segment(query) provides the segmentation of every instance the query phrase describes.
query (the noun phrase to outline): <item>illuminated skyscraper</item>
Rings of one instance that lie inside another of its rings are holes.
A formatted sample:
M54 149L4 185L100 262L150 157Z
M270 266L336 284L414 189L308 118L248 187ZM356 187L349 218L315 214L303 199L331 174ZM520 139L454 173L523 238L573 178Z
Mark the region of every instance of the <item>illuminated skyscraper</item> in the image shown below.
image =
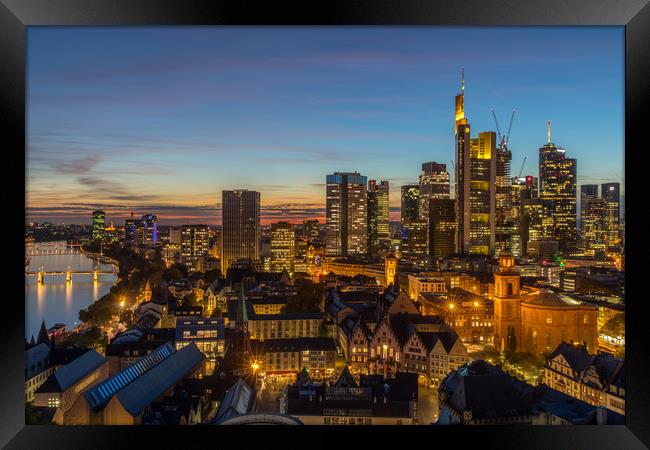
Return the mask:
M389 185L388 181L382 181L378 185L375 179L368 182L368 252L371 254L376 254L381 246L382 241L389 239Z
M405 185L401 186L401 220L402 224L419 219L419 185L413 184L411 185Z
M458 200L462 203L462 209L464 218L462 235L463 241L462 250L467 253L474 254L490 255L494 254L495 240L495 220L496 154L496 132L481 132L478 137L470 140L468 159L465 165L467 170L464 176L466 189Z
M538 229L541 229L541 216L537 217L533 214L531 218L531 203L530 200L537 199L538 195L537 184L537 177L527 176L525 177L513 177L511 180L511 207L512 215L517 227L517 242L518 252L511 252L517 256L526 256L529 232L528 227L532 224L534 228L537 219L539 222ZM533 230L533 235L537 236L537 232ZM528 211L523 207L528 204ZM531 222L530 218L535 219Z
M225 274L232 261L239 259L247 259L254 263L260 261L260 193L256 191L242 190L222 191L222 227L221 240L222 256L221 261L223 274Z
M410 220L402 224L402 240L401 255L409 257L422 257L428 255L428 220Z
M92 240L98 242L103 242L105 235L105 212L100 210L92 212Z
M520 236L521 250L521 256L527 256L531 241L542 241L546 239L544 231L543 221L544 211L541 198L532 198L528 199L524 198L522 201L521 212L522 210Z
M125 220L124 233L124 243L128 245L137 245L140 240L138 236L138 232L139 226L140 221L132 218Z
M290 273L294 271L294 262L296 255L296 238L294 225L286 222L271 223L271 259L270 268L272 272L281 272L286 269Z
M303 223L303 236L310 242L318 240L320 233L320 225L317 219L311 220L305 220Z
M496 134L492 132L480 132L478 138L470 139L470 125L465 117L464 108L464 73L460 92L455 99L455 122L456 152L455 181L457 234L456 245L459 253L483 254L490 255L494 253L495 231L495 225L494 220L495 210L496 164Z
M606 183L601 185L601 198L607 202L607 218L606 222L607 234L607 250L620 248L620 183Z
M549 238L558 242L560 251L564 253L571 253L575 251L577 246L576 211L577 196L576 189L576 183L577 163L576 159L567 158L565 149L556 146L550 139L550 121L548 121L547 143L539 149L539 166L540 196L543 202L544 210L544 224L545 232Z
M430 198L428 228L428 254L434 258L446 257L455 253L456 247L455 243L456 231L455 200L446 198Z
M495 214L495 253L500 254L502 250L507 250L518 256L520 252L519 225L517 221L517 213L513 210L512 197L512 180L510 176L510 170L512 155L505 142L503 140L496 149L496 167Z
M207 256L209 251L209 227L206 225L183 225L181 229L181 260L183 264L187 265L190 270L197 270L198 263L201 258Z
M598 198L598 185L594 184L589 184L585 185L580 185L580 242L582 250L587 250L587 241L585 237L586 230L585 226L588 220L586 209L588 203L590 199L594 199Z
M368 241L367 204L367 177L361 175L357 172L351 173L336 172L326 177L326 255L359 255L366 254Z
M146 214L141 217L140 228L142 244L147 245L151 245L156 244L158 240L157 231L157 216L150 214Z
M430 204L430 200L434 198L445 199L450 199L450 177L445 164L439 164L435 162L422 163L422 170L419 179L419 219L427 219L429 216L428 208Z
M601 198L588 196L584 200L585 204L580 206L582 212L581 223L583 247L584 253L591 256L596 256L603 255L606 250L607 234L608 204L606 200Z

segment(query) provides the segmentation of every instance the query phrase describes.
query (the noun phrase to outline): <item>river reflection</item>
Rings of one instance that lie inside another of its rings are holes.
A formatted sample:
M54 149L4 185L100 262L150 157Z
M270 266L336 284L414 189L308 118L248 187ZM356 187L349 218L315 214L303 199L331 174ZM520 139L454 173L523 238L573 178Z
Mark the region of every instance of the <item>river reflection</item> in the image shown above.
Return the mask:
M45 275L43 284L39 284L36 275L25 275L25 307L26 337L37 336L43 317L48 328L57 323L65 323L71 330L78 322L78 311L85 308L93 302L107 293L115 281L115 274L100 274L97 281L93 281L93 274L72 274L72 281L66 281L65 275ZM65 249L65 242L52 242L33 245L26 247L26 254L30 259L30 263L24 270L29 271L64 271L68 269L75 271L91 271L96 268L103 271L113 269L110 265L98 263L80 253L77 249Z

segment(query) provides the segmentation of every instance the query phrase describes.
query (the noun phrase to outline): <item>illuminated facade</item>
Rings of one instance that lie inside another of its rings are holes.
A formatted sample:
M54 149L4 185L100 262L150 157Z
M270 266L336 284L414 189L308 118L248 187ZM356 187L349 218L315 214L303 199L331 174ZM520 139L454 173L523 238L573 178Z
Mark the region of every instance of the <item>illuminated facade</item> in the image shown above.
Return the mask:
M294 225L286 222L271 223L271 253L270 270L273 272L281 272L286 269L290 273L294 271L294 262L296 255L296 238Z
M407 257L416 257L428 255L428 220L410 220L402 224L402 238L401 255Z
M375 254L379 251L382 242L389 238L389 230L388 226L389 220L389 185L388 181L381 181L378 185L376 180L370 180L368 184L368 207L367 211L368 217L368 253Z
M157 216L152 214L144 214L141 218L139 225L139 231L141 234L141 240L142 244L147 245L152 245L158 243L157 220Z
M474 254L493 255L495 246L496 168L495 148L496 136L495 132L480 132L478 138L470 139L469 176L469 189L465 192L463 208L470 221L465 221L463 233L464 247L467 253Z
M222 191L222 227L221 240L222 256L221 261L223 274L225 274L232 261L239 259L247 259L255 262L260 260L260 193L256 191L242 190L233 190L229 191Z
M183 225L181 229L181 243L180 247L181 251L181 260L183 264L187 265L191 271L198 270L198 264L200 259L208 255L209 245L209 237L208 239L209 227L206 225Z
M550 120L548 126L548 142L539 149L539 167L540 195L544 209L544 226L547 237L558 242L560 251L564 253L570 253L575 251L577 247L576 210L577 195L576 186L577 160L566 157L566 151L550 141Z
M356 172L352 173L343 173L337 172L326 177L326 255L359 255L366 254L368 239L367 206L367 177Z
M318 239L320 234L320 227L319 222L316 218L312 220L305 220L303 223L303 235L307 240L308 242L312 242Z
M536 230L541 229L541 215L531 215L531 211L524 208L526 204L530 205L531 201L538 198L537 181L537 177L527 176L525 177L515 177L511 179L511 205L512 217L516 224L517 238L512 253L518 256L525 256L527 253L527 245L529 238L531 222L533 225L533 240L541 239L541 235L538 236ZM536 220L539 224L536 229L535 226Z
M419 179L419 203L418 212L420 220L428 220L429 216L430 199L450 199L450 177L445 164L441 164L433 162L422 163L422 170Z
M617 250L621 248L620 241L621 228L620 223L620 183L606 183L601 185L601 197L606 203L607 212L606 217L606 233L608 250Z
M496 175L495 179L496 183L495 196L495 254L499 254L503 250L508 250L516 255L520 255L519 230L516 211L513 211L512 194L513 188L510 173L512 154L504 142L496 148Z
M105 211L97 210L92 213L92 240L96 242L104 242L105 238Z
M581 229L583 248L585 254L590 256L603 255L607 249L606 246L608 234L607 233L608 205L605 199L594 197L588 197L583 200L584 204L581 205Z
M522 351L538 354L548 353L564 341L585 342L588 349L597 349L597 323L598 307L574 300L566 296L557 294L545 289L533 291L520 291L520 275L515 269L513 256L509 253L501 253L500 258L500 267L498 272L494 274L495 280L494 284L490 284L489 298L494 302L494 343L498 350Z
M412 185L405 185L401 186L401 220L402 224L413 221L418 220L419 216L419 185L414 184Z

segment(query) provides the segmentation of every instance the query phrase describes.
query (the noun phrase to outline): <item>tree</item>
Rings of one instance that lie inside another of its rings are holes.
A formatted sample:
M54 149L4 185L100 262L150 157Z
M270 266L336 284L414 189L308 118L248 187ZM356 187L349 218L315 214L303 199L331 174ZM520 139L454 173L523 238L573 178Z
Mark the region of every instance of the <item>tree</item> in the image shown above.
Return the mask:
M625 337L625 314L626 313L622 312L617 314L608 320L603 326L600 333L613 337Z
M513 327L509 325L508 329L507 342L507 347L510 352L515 352L517 347L515 331Z
M82 333L72 333L67 336L66 341L68 343L76 345L80 347L98 349L103 352L107 343L107 338L98 327L92 327Z
M182 301L183 306L197 306L201 304L200 298L199 300L194 292L191 292L184 297Z

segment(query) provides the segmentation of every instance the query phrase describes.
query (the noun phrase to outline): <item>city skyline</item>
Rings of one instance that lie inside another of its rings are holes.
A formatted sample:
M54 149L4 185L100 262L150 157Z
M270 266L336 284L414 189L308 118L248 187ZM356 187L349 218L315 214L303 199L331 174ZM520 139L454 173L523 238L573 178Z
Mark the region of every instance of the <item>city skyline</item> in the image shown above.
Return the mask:
M509 146L512 151L512 175L516 176L526 156L523 175L537 176L537 149L546 142L546 119L552 122L552 141L578 160L578 185L621 182L621 210L624 206L623 151L623 30L605 27L571 28L351 28L258 28L126 29L114 34L110 29L54 29L46 27L28 30L28 125L26 207L27 220L85 224L94 209L105 210L107 222L120 222L132 212L156 214L163 225L193 222L221 225L220 200L222 190L247 189L261 192L261 224L279 221L300 222L313 217L325 222L325 174L356 171L367 177L390 182L390 220L399 221L400 186L417 182L422 163L433 161L447 165L453 192L454 172L453 97L460 89L460 68L465 68L465 109L474 133L496 130L489 109L495 107L503 132L512 109L517 110Z

